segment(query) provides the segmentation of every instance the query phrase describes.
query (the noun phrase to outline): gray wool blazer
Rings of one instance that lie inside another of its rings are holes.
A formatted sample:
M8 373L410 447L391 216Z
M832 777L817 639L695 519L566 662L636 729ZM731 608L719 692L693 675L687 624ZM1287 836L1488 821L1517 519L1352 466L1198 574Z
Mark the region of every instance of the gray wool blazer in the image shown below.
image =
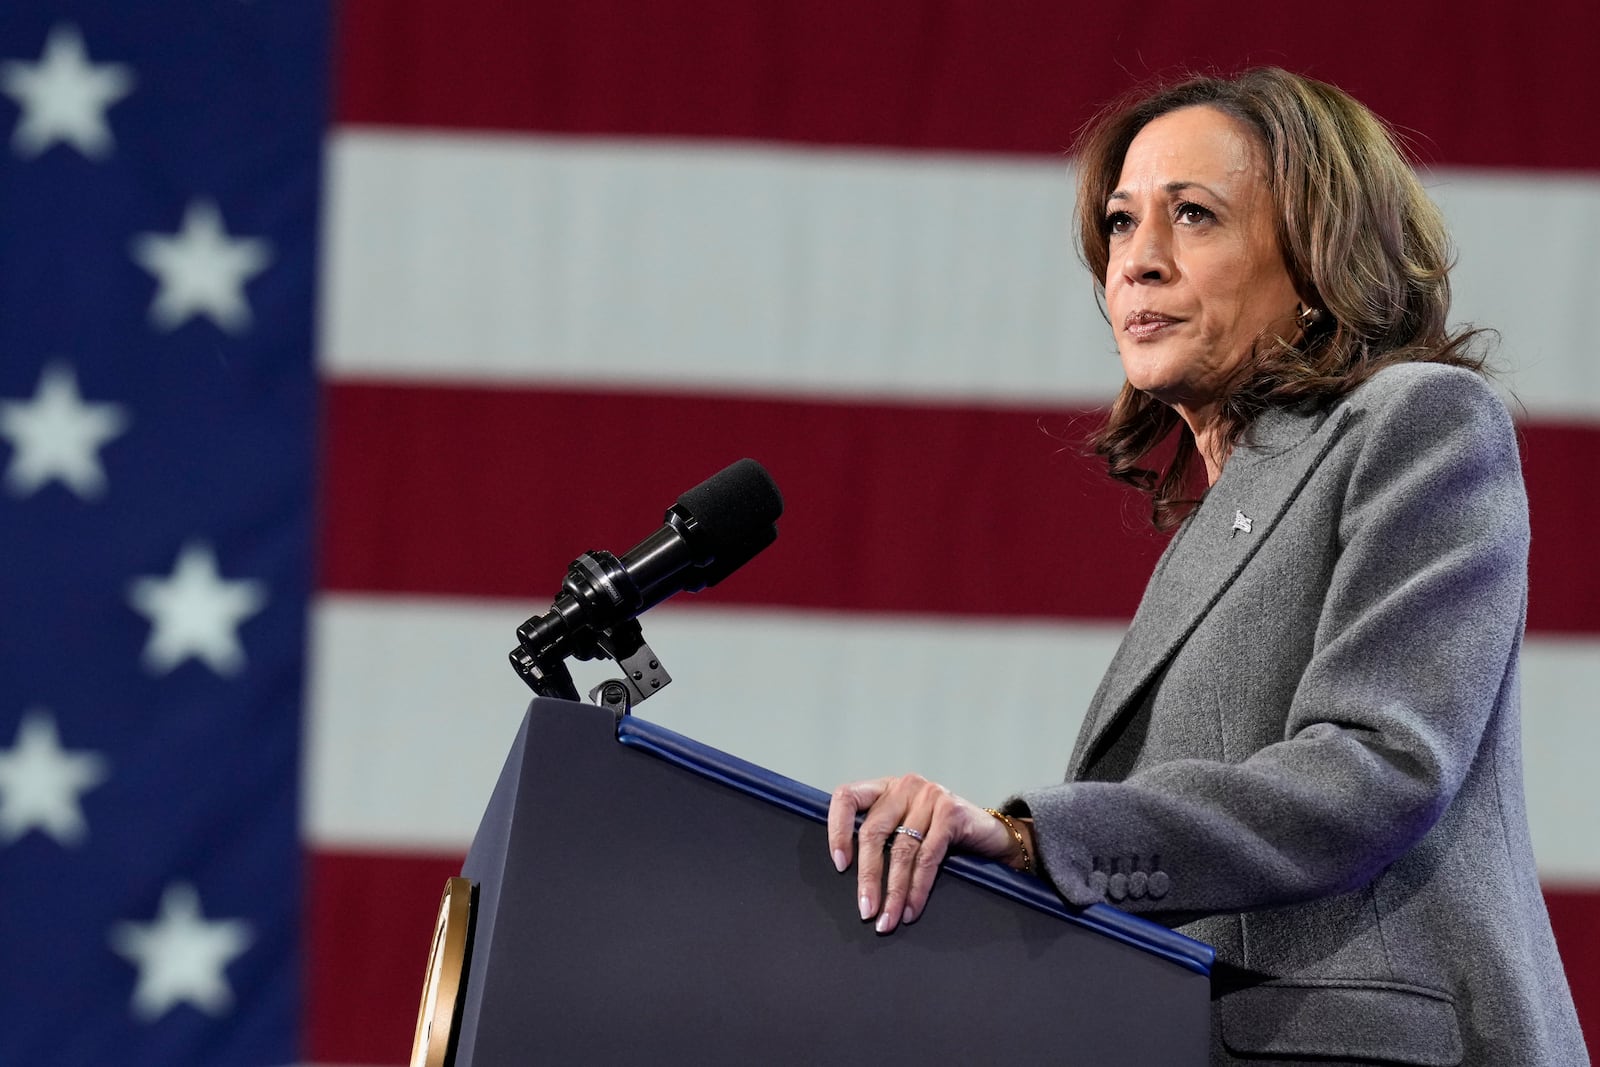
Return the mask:
M1021 793L1007 803L1033 818L1042 869L1071 904L1107 901L1215 945L1213 1063L1577 1065L1589 1063L1540 892L1523 804L1518 668L1525 613L1529 527L1516 438L1504 405L1476 373L1418 363L1385 369L1327 412L1264 414L1160 559L1132 625L1088 711L1064 783Z

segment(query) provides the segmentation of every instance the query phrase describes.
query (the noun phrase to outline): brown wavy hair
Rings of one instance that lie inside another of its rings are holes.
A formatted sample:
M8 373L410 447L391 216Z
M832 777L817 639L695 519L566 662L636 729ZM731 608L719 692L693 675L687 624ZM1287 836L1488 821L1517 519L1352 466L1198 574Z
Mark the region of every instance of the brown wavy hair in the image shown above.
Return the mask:
M1366 107L1336 87L1277 68L1256 68L1231 77L1197 76L1163 88L1141 90L1108 107L1086 127L1075 148L1078 170L1077 234L1082 258L1092 272L1102 308L1109 257L1105 210L1109 194L1116 188L1128 147L1143 127L1162 114L1192 106L1212 106L1252 129L1264 151L1280 252L1302 304L1322 314L1293 338L1261 336L1227 388L1218 412L1225 447L1234 447L1266 408L1332 404L1388 364L1411 361L1441 362L1482 370L1483 358L1474 352L1478 329L1449 330L1451 246L1444 221L1402 153L1396 135ZM1104 426L1089 441L1113 477L1149 494L1156 528L1173 529L1198 501L1192 490L1197 449L1190 429L1172 409L1125 383ZM1153 470L1147 460L1176 433L1169 461Z

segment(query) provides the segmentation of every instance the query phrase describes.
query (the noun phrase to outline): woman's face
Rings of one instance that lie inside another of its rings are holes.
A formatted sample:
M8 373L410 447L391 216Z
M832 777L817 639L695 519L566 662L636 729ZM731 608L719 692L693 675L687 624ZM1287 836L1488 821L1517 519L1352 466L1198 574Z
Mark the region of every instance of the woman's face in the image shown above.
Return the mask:
M1128 383L1177 409L1194 427L1219 400L1224 385L1262 335L1294 336L1297 296L1277 244L1275 209L1267 183L1265 153L1248 126L1210 106L1192 106L1162 115L1144 126L1129 146L1118 182L1105 207L1110 252L1105 287L1108 312Z

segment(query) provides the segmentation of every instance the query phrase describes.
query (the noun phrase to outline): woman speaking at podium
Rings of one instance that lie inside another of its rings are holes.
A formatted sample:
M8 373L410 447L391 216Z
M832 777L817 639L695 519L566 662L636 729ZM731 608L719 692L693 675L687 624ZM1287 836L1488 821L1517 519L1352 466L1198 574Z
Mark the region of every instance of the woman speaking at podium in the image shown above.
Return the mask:
M1529 528L1515 432L1505 407L1482 377L1474 330L1449 330L1448 241L1443 222L1381 121L1336 88L1272 68L1225 79L1197 78L1104 112L1078 145L1080 242L1111 324L1127 381L1094 445L1112 475L1150 495L1155 525L1175 531L1085 719L1064 783L1019 792L997 810L984 810L915 775L845 784L832 797L828 843L840 871L856 860L860 915L886 934L923 912L940 862L952 850L989 856L1048 880L1074 906L1109 901L1216 946L1212 1062L1570 1065L1588 1062L1535 874L1521 783L1518 661L1524 626Z

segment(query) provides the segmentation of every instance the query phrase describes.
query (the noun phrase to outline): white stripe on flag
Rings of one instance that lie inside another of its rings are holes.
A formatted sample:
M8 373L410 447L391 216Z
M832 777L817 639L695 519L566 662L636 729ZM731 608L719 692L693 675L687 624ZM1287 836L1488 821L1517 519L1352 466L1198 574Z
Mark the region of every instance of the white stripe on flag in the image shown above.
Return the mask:
M1060 780L1080 720L1124 627L677 608L650 612L645 633L675 681L638 712L686 735L825 790L850 778L918 771L975 800L992 803L1019 787ZM516 627L535 607L515 602L323 595L315 608L307 808L310 838L316 845L462 851L469 843L530 694L505 661ZM1600 692L1600 641L1541 639L1529 642L1525 657L1525 758L1530 816L1542 874L1548 879L1600 879L1600 835L1591 819L1592 753L1600 750L1600 719L1572 714L1570 694ZM580 690L607 676L602 665L589 664Z
M1592 713L1596 694L1600 692L1600 639L1543 636L1526 641L1522 660L1524 776L1530 825L1541 876L1546 883L1574 882L1591 886L1600 878L1600 825L1595 818L1595 753L1600 752L1600 717Z
M1065 160L481 135L393 133L345 128L330 138L322 352L326 371L340 376L625 386L630 384L925 397L1083 400L1109 397L1121 380L1113 346L1070 242L1071 173ZM1509 383L1536 416L1600 415L1600 366L1590 356L1590 310L1598 298L1592 236L1600 230L1600 178L1439 170L1424 176L1450 219L1460 251L1454 318L1498 328Z
M691 381L719 386L958 395L1109 395L1119 382L1115 352L1066 239L1071 201L1070 174L1063 163L830 151L524 138L394 135L344 131L331 141L324 356L332 373L622 384Z
M916 770L976 799L995 802L1017 786L1060 779L1082 713L1120 637L1121 627L948 621L840 614L664 608L649 613L645 636L675 680L637 713L715 747L826 790L846 779ZM354 596L322 595L315 611L308 815L311 839L320 845L356 844L462 848L468 842L530 695L504 658L531 606L504 602ZM577 664L580 690L607 677L604 664Z

